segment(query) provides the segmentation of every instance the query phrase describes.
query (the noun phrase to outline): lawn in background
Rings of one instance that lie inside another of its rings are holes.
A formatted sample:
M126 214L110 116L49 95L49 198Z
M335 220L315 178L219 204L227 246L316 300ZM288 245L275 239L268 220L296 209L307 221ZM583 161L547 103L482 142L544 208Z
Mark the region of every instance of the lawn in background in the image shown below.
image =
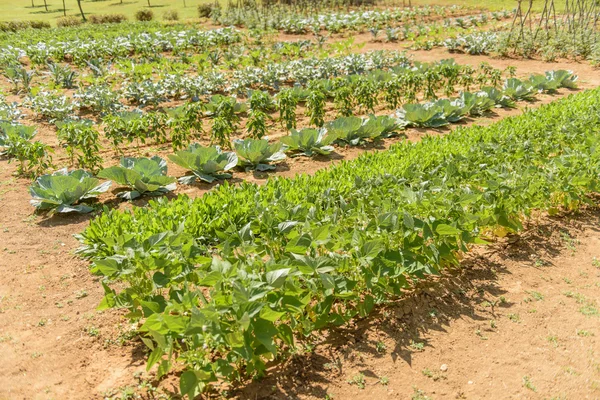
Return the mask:
M177 10L180 19L197 18L197 5L214 3L214 0L185 0L185 8L183 0L150 0L150 7L148 7L148 0L82 0L83 11L88 15L93 14L109 14L114 13L125 14L130 20L134 20L134 15L138 10L150 8L154 13L154 18L161 21L165 12L169 10ZM23 20L37 20L48 21L54 26L56 19L63 16L63 0L46 0L48 7L48 12L46 12L43 0L33 0L35 8L31 6L31 0L0 0L0 21ZM412 0L412 6L427 5L441 5L448 6L456 4L468 7L483 8L491 10L513 10L517 4L516 0ZM79 12L76 0L65 0L66 11L67 15L79 16ZM558 0L555 4L558 11L564 8L565 0ZM539 12L543 6L543 1L534 2L534 9ZM398 0L390 0L382 2L398 6L404 3ZM222 4L226 4L228 0L219 0ZM408 5L409 1L405 0L404 4Z
M83 0L82 7L86 15L97 14L125 14L130 20L134 20L135 13L140 9L152 9L155 20L162 20L165 12L169 10L177 10L180 19L198 18L197 8L199 4L212 3L212 0L185 0L186 8L183 0L150 0L151 7L149 8L147 0ZM48 7L48 12L46 12L43 0L33 0L35 7L31 8L31 0L0 0L0 21L23 20L35 20L48 21L54 26L56 19L64 16L62 0L46 0ZM76 0L65 0L66 15L80 16Z

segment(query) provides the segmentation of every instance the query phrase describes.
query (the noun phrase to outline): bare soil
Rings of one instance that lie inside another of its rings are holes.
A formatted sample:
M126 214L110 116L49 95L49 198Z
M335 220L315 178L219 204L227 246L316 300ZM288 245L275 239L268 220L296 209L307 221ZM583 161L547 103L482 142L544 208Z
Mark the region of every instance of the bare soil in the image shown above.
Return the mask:
M600 256L599 212L593 211L560 219L539 218L526 233L478 250L464 261L463 268L431 280L402 302L379 310L378 314L329 334L312 352L297 357L283 365L273 367L267 379L233 389L230 395L242 399L322 399L329 393L336 399L359 398L410 398L423 392L421 399L466 398L600 398L600 374L598 298L600 291L600 272L592 258ZM144 347L132 340L131 328L117 311L96 312L95 308L103 295L99 281L88 273L88 264L73 254L78 242L72 236L86 228L90 217L73 215L47 218L33 214L27 190L30 181L14 177L15 165L0 162L0 341L0 399L93 399L120 393L119 388L134 387L146 378ZM600 86L600 73L588 65L564 62L550 64L531 60L505 60L450 54L441 49L428 52L411 52L417 60L428 61L452 57L458 62L476 65L483 60L498 68L515 65L520 76L552 69L573 69L580 77L581 88ZM375 147L340 149L332 160L289 159L272 174L236 173L236 179L261 183L270 176L293 176L298 173L312 173L342 159L351 159L365 152L382 150L399 138ZM563 89L558 96L540 95L538 101L515 110L498 110L495 115L467 123L486 124L568 94ZM199 197L212 186L179 187L177 192ZM408 130L408 140L418 140L426 134L448 134L452 131ZM100 199L119 208L131 207L130 203L116 203L114 191ZM160 384L161 392L175 391L176 376ZM41 127L40 138L52 142L54 133ZM395 45L366 44L363 51ZM365 389L346 381L361 382L364 374ZM180 177L183 171L173 168L169 174ZM163 157L170 149L155 149ZM144 199L133 204L144 205ZM390 383L379 383L385 377Z

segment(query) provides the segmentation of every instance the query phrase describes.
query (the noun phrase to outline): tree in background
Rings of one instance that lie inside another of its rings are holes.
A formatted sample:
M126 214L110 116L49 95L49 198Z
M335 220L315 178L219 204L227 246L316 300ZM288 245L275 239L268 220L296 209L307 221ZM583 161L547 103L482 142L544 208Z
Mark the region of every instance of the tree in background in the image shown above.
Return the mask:
M88 21L87 20L84 13L82 8L81 3L82 0L77 0L78 5L80 12L81 15L84 22Z

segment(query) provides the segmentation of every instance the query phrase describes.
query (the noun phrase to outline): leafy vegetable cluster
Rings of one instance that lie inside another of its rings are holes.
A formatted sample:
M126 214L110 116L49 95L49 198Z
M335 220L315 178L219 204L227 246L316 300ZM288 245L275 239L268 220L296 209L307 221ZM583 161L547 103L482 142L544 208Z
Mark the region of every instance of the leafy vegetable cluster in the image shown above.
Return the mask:
M66 168L53 173L39 177L29 189L32 197L31 204L39 210L46 211L50 213L67 213L71 212L86 213L93 211L93 208L88 205L79 203L83 200L97 197L100 194L107 191L111 185L110 181L102 183L88 172L81 170L68 171Z
M418 143L403 142L386 151L366 154L355 160L341 163L310 176L301 175L293 179L275 178L263 185L245 184L234 186L225 184L194 201L183 195L172 201L153 200L147 208L104 212L78 237L82 244L80 253L93 261L92 272L102 277L106 295L100 306L129 308L129 318L140 322L140 332L151 351L147 367L158 364L159 376L167 373L177 359L187 367L181 378L181 392L192 397L217 379L233 380L264 374L267 360L288 355L299 339L309 337L316 331L369 313L375 305L400 296L415 278L424 278L458 262L457 254L495 234L502 235L521 229L521 221L534 209L573 209L590 200L585 194L599 190L600 154L596 151L600 135L600 89L581 93L486 127L459 128L445 137L428 137Z

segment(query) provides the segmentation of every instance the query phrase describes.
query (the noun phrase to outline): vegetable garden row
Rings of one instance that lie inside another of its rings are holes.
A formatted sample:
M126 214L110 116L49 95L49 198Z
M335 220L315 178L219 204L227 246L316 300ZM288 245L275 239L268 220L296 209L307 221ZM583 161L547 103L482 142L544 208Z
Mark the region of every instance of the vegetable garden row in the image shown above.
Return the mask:
M456 99L442 99L425 103L404 104L394 117L372 115L367 118L347 116L325 123L320 113L318 120L311 114L311 120L318 128L292 129L290 136L283 137L279 143L271 143L261 138L267 130L263 120L256 139L233 140L235 152L223 152L220 146L204 147L196 143L168 157L171 161L192 173L179 179L182 184L192 184L198 179L210 183L217 179L231 178L230 170L237 166L245 169L270 170L275 169L273 163L284 160L286 151L295 155L329 155L334 149L331 144L356 146L366 141L376 141L394 134L408 126L437 128L460 121L469 116L480 116L496 107L514 107L517 100L531 100L538 91L554 92L560 88L576 88L576 76L569 72L561 70L533 76L526 82L513 78L506 80L503 91L488 86L476 93L463 92ZM142 114L135 114L124 120L112 118L108 121L104 132L118 152L124 140L145 142L150 139L162 144L168 140L165 129L157 115L169 115L172 142L175 149L190 141L202 128L199 118L202 108L191 103L168 114L152 114L150 121ZM69 173L64 169L53 174L40 177L30 190L34 198L31 203L39 209L62 212L89 212L94 208L76 203L96 196L109 189L110 183L98 185L98 180L85 171L79 170ZM130 200L143 195L160 195L175 189L175 179L167 176L167 163L157 156L150 158L122 158L121 165L101 170L97 177L115 180L119 184L129 187L130 191L118 193L120 197ZM30 141L35 135L35 128L7 122L0 124L0 147L2 154L19 162L18 173L38 175L52 166L51 149L40 142ZM97 170L101 168L99 136L89 121L58 122L60 140L66 144L66 150L72 165L76 156L79 165ZM215 117L211 139L226 147L231 145L230 134L236 130L230 125L236 123L235 102L227 102L229 113ZM258 120L255 115L249 123L249 130ZM217 120L226 127L221 131L217 130ZM217 105L212 112L224 111ZM254 105L254 112L261 111Z
M345 1L293 1L289 4L241 0L222 8L214 4L199 8L203 23L223 28L203 31L190 22L87 25L0 33L0 158L8 160L4 178L11 190L0 193L9 210L29 200L37 215L11 215L3 231L27 236L76 234L71 249L87 261L103 287L86 299L118 312L95 315L100 331L111 329L112 317L129 320L130 331L115 340L107 334L103 346L131 341L145 348L152 384L138 386L150 394L163 378L177 376L183 397L231 387L265 375L270 367L310 348L332 329L398 300L425 278L453 267L472 249L521 230L531 213L571 211L594 202L599 183L600 88L581 92L533 110L528 107L543 94L563 94L578 87L578 76L568 70L520 63L527 72L490 60L473 65L443 58L432 62L414 61L408 50L444 46L451 52L527 57L597 59L598 6L583 0L570 1L562 21L548 12L524 15L521 2L514 12L488 12L460 7L355 8ZM516 108L525 102L522 114L485 126L465 126L501 108ZM88 316L74 318L63 339L79 336ZM61 322L41 304L46 334ZM356 156L356 148L377 150L321 168L315 163ZM67 310L87 313L90 303L65 301ZM596 81L584 67L574 66L586 86ZM463 124L436 136L423 135L453 124ZM317 172L286 179L300 169ZM67 213L91 213L89 218L75 218ZM98 328L85 330L98 341ZM60 269L61 289L68 269ZM261 185L247 182L269 176ZM45 271L56 272L51 259ZM298 156L312 161L291 162ZM24 245L14 252L32 251Z
M124 211L105 211L79 237L83 246L79 253L93 261L92 271L102 277L106 295L101 306L129 308L128 318L139 322L143 340L151 350L148 367L158 364L159 377L167 373L176 359L186 366L181 378L181 392L192 396L219 380L233 381L264 373L267 360L286 358L299 345L323 329L369 313L373 307L401 295L416 280L458 263L458 254L495 236L521 230L522 220L534 210L574 209L590 201L586 194L597 190L600 161L596 150L600 123L600 89L573 95L517 117L511 117L487 127L460 128L443 137L429 137L418 143L403 142L386 151L368 154L307 176L271 179L262 187L254 184L222 185L200 198L152 201L148 207Z

